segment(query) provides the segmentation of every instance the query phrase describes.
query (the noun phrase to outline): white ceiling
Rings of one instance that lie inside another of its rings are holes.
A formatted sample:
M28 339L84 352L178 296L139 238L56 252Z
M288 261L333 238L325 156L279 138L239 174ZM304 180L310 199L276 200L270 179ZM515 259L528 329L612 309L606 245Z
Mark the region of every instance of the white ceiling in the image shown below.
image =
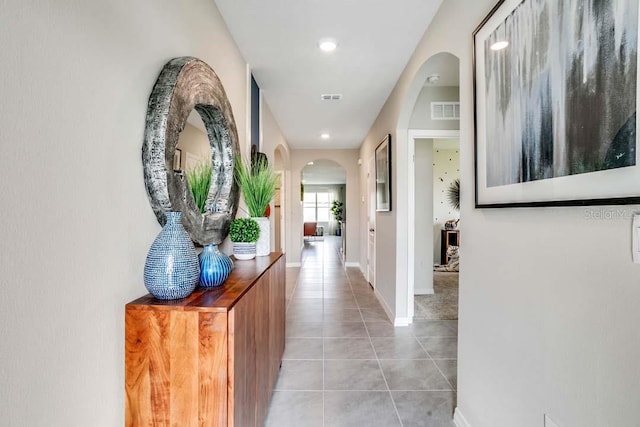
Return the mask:
M292 148L356 148L360 146L423 34L443 0L276 0L214 0L245 59L249 64L268 104ZM333 53L322 52L318 47L318 40L327 37L338 39L338 47ZM321 94L343 94L341 101L320 101ZM331 139L327 141L319 139L322 132L330 133Z

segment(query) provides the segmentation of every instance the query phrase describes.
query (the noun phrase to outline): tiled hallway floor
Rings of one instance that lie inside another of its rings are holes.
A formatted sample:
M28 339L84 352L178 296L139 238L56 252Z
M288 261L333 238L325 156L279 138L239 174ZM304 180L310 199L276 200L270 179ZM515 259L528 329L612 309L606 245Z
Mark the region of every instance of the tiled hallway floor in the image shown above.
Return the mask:
M335 238L328 237L323 241L306 243L301 268L287 269L288 298L286 347L282 367L271 402L266 425L270 427L360 427L391 427L396 426L451 427L456 397L455 393L457 364L457 321L418 321L408 327L393 327L360 271L355 268L344 269L340 260Z

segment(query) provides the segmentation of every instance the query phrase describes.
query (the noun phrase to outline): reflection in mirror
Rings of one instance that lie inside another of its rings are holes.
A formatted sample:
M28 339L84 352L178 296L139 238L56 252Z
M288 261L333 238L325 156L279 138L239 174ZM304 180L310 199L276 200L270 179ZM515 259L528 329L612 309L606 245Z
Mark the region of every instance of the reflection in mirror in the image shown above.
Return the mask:
M194 109L188 117L184 128L179 136L177 147L178 153L180 157L179 166L179 170L185 173L194 169L196 165L206 162L211 162L211 152L210 145L205 126L199 114Z
M199 211L204 214L206 211L206 204L211 183L212 167L212 159L210 145L204 124L198 113L194 110L190 114L180 135L174 156L174 172L180 174L181 178L186 180L187 187L190 191L184 197L192 197Z

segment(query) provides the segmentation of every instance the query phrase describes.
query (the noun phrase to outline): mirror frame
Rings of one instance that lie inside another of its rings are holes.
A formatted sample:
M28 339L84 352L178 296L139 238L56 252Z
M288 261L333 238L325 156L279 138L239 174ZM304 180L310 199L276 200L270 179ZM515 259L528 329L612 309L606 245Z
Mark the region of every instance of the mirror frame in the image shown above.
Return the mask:
M164 66L155 84L149 99L142 155L145 185L152 208L160 224L166 224L165 211L183 211L182 223L192 240L201 245L213 243L220 244L228 235L230 223L235 217L239 202L239 190L234 178L234 160L240 155L237 130L230 103L218 76L205 62L193 57L179 57L171 60ZM206 127L211 150L212 177L204 214L200 213L189 190L184 174L173 171L173 159L180 134L184 128L189 115L194 109L199 113Z

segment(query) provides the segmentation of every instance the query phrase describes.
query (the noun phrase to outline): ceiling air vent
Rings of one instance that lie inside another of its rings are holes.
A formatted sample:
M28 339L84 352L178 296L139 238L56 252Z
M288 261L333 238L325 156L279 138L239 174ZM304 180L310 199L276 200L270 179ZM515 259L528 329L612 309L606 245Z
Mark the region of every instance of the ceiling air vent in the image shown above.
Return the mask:
M328 101L334 101L341 100L342 98L342 94L322 94L321 96L321 100Z
M431 120L460 120L460 102L431 102Z

